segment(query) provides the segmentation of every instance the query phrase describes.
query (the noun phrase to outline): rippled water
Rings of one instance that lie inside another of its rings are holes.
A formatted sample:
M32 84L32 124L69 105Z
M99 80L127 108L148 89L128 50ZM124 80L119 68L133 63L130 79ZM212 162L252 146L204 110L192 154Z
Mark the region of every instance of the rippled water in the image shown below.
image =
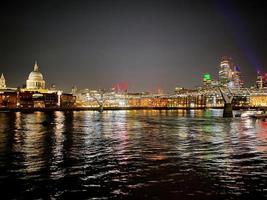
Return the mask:
M267 199L267 121L244 118L225 119L221 117L222 112L217 110L209 111L108 111L101 113L90 111L73 112L29 113L0 113L0 179L1 195L9 199L67 199L112 199L132 198L139 199ZM48 120L51 124L41 123Z

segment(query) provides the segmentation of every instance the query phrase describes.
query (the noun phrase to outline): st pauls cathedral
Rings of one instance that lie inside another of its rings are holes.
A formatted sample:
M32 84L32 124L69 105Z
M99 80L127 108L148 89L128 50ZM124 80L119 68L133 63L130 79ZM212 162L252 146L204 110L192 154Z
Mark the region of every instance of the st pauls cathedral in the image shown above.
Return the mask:
M36 90L45 89L45 81L42 74L39 69L39 67L37 63L37 62L36 60L34 67L33 66L33 71L30 73L26 82L26 89L29 90Z
M49 89L45 88L46 84L43 76L36 60L33 67L33 71L30 72L27 80L26 81L26 87L20 88L12 88L7 86L6 81L4 74L1 74L0 81L0 108L16 109L17 108L47 108L68 107L72 107L75 102L75 97L71 94L63 93L63 90L56 90L55 88Z
M37 63L37 61L35 61L35 63L33 67L33 71L31 72L30 73L27 80L26 81L26 88L22 88L23 91L44 91L45 89L45 81L42 74L39 69L39 67ZM6 90L7 91L14 90L18 90L15 88L10 88L6 86L6 80L3 73L2 72L0 79L0 92L2 89L2 92Z

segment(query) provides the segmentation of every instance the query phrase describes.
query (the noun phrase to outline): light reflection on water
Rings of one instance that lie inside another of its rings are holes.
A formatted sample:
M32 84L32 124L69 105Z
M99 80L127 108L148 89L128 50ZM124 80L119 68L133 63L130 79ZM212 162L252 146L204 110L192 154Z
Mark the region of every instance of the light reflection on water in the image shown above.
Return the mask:
M71 112L54 112L44 113L40 112L30 113L0 113L0 184L5 194L10 198L78 198L127 198L190 199L208 199L267 198L267 121L244 118L223 119L221 110L196 111L145 111L112 111L100 113L91 111ZM41 123L48 120L49 124Z

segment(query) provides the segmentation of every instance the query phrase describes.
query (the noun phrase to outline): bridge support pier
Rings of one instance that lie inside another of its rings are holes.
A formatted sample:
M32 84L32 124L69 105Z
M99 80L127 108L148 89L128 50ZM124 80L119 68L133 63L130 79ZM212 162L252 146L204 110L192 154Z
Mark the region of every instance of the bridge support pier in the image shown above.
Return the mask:
M224 106L223 117L233 117L233 114L232 103L225 103Z
M232 94L230 89L228 87L229 95L226 94L228 93L223 92L221 88L219 88L219 89L224 101L224 106L223 117L233 117L233 111L232 106L233 96L234 98L233 94Z

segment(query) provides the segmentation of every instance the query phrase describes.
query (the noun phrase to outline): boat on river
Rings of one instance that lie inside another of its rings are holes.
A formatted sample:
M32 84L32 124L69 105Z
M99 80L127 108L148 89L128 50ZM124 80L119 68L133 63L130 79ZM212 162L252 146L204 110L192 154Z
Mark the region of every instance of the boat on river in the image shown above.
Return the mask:
M262 114L262 111L252 110L248 110L243 112L240 114L240 117L244 118L247 117L252 117L256 115Z
M263 113L259 114L256 114L251 116L252 118L259 119L263 119L267 118L267 113Z

